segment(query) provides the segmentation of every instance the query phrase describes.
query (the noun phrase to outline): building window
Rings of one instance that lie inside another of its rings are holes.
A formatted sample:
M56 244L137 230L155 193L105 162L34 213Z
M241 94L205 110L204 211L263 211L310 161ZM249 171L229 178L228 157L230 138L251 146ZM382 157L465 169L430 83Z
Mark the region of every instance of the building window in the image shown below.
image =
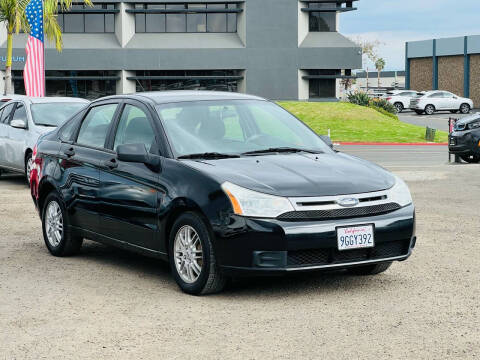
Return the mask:
M59 9L57 19L63 33L115 33L115 15L118 11L113 4L96 4L92 7L81 4L72 4L70 11L63 11Z
M185 3L174 4L170 3L168 4L135 4L135 8L126 11L135 13L135 28L137 33L162 33L166 32L173 33L233 33L237 32L237 14L242 11L236 3L217 3L213 4Z
M240 70L193 70L187 71L181 70L179 71L137 71L136 76L127 78L136 81L136 92L153 91L176 90L208 90L238 92L238 84L243 78Z
M341 70L323 70L308 70L308 75L303 78L308 79L309 83L309 98L336 98L336 79L341 77Z
M92 100L101 97L109 95L115 95L116 91L116 81L120 78L115 71L52 71L46 70L46 96L60 96L79 97ZM14 71L13 75L15 94L25 94L23 75L23 71Z
M322 9L332 9L332 5L328 3L308 3L309 17L309 32L336 32L336 23L337 13L332 11L326 12L322 12ZM320 11L312 11L317 9Z

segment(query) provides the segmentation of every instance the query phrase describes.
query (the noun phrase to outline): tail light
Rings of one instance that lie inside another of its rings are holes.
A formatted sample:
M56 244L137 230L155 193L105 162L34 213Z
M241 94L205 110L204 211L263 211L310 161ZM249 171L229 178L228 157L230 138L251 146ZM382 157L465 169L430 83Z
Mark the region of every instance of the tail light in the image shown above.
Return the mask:
M386 100L389 101L393 98L391 97L387 97Z

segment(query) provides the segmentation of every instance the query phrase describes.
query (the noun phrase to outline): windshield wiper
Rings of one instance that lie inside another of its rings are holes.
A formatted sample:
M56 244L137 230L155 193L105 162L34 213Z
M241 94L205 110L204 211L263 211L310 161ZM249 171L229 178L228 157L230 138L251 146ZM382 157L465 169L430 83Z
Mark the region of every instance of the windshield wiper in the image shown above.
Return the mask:
M207 152L205 153L200 153L184 155L178 157L178 159L218 159L235 158L239 158L240 156L239 155L227 154L220 153L216 152Z
M321 152L323 151L298 148L288 147L278 147L274 148L270 148L252 151L242 153L242 155L253 155L271 153L296 153L303 152L315 154L323 153Z

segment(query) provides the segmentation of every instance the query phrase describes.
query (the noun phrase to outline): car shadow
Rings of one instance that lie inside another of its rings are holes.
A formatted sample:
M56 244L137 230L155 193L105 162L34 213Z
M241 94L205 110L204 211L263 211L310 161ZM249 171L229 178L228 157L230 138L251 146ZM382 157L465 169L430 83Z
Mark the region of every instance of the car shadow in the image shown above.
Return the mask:
M28 186L25 176L16 174L6 173L2 173L0 176L0 182L4 184L19 185L25 185L25 187L29 187Z
M303 295L307 293L315 292L317 294L344 293L377 286L374 276L354 276L345 271L329 271L288 274L283 276L243 278L229 279L224 292L210 296L230 298L233 296L237 298L266 297ZM172 276L169 264L164 261L148 257L125 250L89 241L85 241L80 254L76 257L90 260L102 264L137 273L142 273L142 277L147 278L151 281L170 284L174 290L180 292ZM390 283L388 275L376 275L382 278L382 286L386 286ZM391 278L391 284L395 283L395 279Z

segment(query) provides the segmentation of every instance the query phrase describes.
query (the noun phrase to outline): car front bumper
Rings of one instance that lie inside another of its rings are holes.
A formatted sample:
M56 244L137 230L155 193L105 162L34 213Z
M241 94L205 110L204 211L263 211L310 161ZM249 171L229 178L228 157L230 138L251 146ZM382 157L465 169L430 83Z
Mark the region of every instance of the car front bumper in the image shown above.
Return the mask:
M416 242L415 231L415 210L413 204L387 214L356 218L318 221L280 221L276 219L261 219L237 217L232 217L229 226L216 229L216 249L218 261L223 272L229 275L241 276L262 275L279 275L291 272L338 269L377 263L406 260L411 254ZM371 223L374 227L374 238L375 246L371 248L339 251L337 243L337 227L366 225Z

